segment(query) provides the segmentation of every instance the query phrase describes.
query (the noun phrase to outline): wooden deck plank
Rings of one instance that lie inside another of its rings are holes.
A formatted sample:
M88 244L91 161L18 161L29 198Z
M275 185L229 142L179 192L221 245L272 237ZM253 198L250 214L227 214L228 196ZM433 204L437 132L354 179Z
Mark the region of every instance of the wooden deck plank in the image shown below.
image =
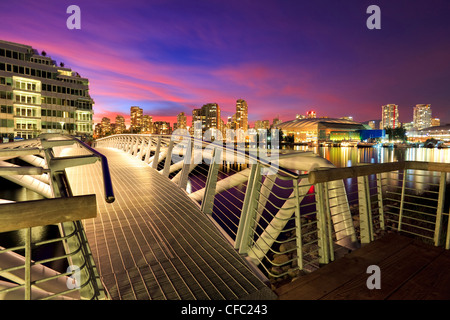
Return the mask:
M450 252L442 248L431 246L398 234L389 234L384 237L333 262L310 274L306 275L276 291L280 300L294 300L298 299L307 300L376 300L391 299L395 300L404 299L410 300L415 299L439 299L446 300L450 298L450 272ZM381 289L368 289L366 283L371 274L366 273L367 267L373 264L379 266L381 271Z
M407 246L398 251L376 264L380 269L381 289L368 289L366 282L371 274L367 274L365 269L360 274L355 274L352 279L320 299L331 300L383 300L390 296L395 291L417 273L440 255L443 249L421 244L417 242L412 242Z
M323 297L330 292L354 278L355 274L360 274L365 273L369 265L377 264L384 259L408 246L413 240L405 237L398 237L393 234L389 234L384 237L361 248L352 252L341 258L331 263L280 288L275 291L280 300L315 300Z
M98 214L97 218L84 221L85 229L100 276L113 299L202 299L245 299L250 296L273 300L277 296L250 270L245 261L224 238L210 220L188 196L168 179L134 156L115 149L98 148L108 159L116 201L110 205L103 200L103 188L99 163L80 167L68 168L67 173L74 194L97 194L97 202ZM67 148L67 155L74 150Z
M450 300L450 251L445 251L425 268L422 270L390 296L387 299L394 300Z

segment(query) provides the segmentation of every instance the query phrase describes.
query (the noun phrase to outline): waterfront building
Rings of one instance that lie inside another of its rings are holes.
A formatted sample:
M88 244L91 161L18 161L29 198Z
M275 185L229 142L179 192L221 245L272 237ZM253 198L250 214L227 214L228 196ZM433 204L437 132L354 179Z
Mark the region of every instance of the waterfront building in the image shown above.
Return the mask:
M313 143L329 141L360 141L360 130L370 129L370 127L354 121L344 119L322 118L308 118L304 119L296 119L278 124L276 127L284 132L285 136L294 135L294 143L311 142Z
M413 112L413 124L415 129L419 130L430 127L432 126L431 122L432 116L431 104L418 104L414 107Z
M439 141L450 142L450 124L445 125L435 126L434 126L411 132L411 134L407 137L411 141L420 142L424 142L429 139L435 139Z
M11 139L15 137L26 139L35 138L42 133L60 133L87 137L93 135L93 100L89 94L89 80L68 68L62 63L58 64L43 52L39 54L37 50L27 45L0 40L0 138Z
M398 119L399 118L398 105L394 104L389 104L382 106L382 108L381 129L384 129L389 127L392 128L396 128L401 126L401 125Z

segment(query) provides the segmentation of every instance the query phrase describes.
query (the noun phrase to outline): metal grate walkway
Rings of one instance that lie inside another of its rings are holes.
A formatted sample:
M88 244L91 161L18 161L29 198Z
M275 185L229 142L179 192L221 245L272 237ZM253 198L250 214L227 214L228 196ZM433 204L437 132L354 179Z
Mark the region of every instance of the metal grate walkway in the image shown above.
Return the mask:
M213 224L188 197L169 180L140 160L122 151L104 148L97 149L108 158L116 200L112 205L104 202L101 168L99 163L66 169L74 195L96 193L97 197L98 214L97 218L84 221L87 237L102 280L112 299L132 300L157 299L207 300L232 299L275 299L276 295L250 270L243 259L222 236ZM75 149L67 148L62 151L62 155L73 155Z

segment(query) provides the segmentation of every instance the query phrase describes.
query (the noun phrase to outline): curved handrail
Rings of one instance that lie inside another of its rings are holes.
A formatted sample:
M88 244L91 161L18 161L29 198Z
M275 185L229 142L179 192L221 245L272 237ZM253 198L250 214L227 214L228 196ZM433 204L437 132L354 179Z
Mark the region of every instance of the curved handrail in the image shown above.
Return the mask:
M104 188L105 196L105 201L108 203L112 203L115 201L115 197L113 189L111 177L108 162L106 157L105 156L82 141L76 138L73 138L76 142L100 159L102 170Z
M273 164L250 153L243 152L243 151L233 147L233 152L237 155L243 156L246 160L257 161L262 165L266 167L273 167ZM193 141L202 144L202 146L207 146L212 144L216 147L219 147L223 150L229 149L229 146L224 146L222 142L222 144L208 141L188 135L178 134L174 136L180 137L189 138ZM155 138L160 137L170 139L175 135L169 135L139 134L117 134L97 139L96 141L102 141L121 136L130 136L153 137ZM294 179L297 179L301 176L295 172L288 169L280 166L277 164L276 169L280 172Z

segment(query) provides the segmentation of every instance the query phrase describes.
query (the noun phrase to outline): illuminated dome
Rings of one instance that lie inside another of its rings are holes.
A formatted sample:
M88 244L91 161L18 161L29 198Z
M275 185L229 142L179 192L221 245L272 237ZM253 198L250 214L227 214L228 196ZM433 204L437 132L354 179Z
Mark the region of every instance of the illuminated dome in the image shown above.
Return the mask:
M281 130L282 130L285 135L294 135L294 142L300 142L332 141L359 140L359 131L367 129L369 127L362 124L351 120L331 118L308 118L304 119L296 119L278 124L276 127Z

